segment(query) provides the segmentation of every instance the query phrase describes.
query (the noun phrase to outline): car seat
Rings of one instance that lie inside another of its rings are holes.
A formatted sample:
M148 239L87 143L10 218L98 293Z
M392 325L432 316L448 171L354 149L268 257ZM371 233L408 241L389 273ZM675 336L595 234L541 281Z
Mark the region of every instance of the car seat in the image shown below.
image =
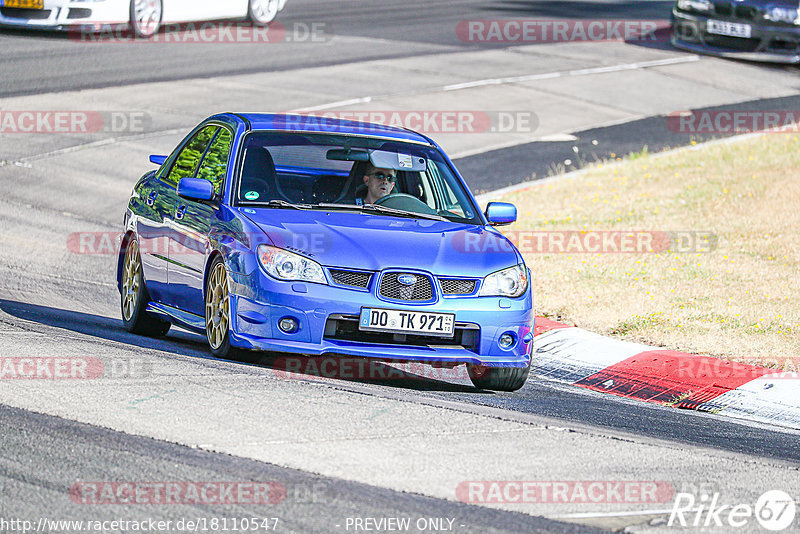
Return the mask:
M273 159L267 148L255 146L257 147L248 147L245 155L241 178L238 200L263 201L271 200L270 192L274 189L277 176Z

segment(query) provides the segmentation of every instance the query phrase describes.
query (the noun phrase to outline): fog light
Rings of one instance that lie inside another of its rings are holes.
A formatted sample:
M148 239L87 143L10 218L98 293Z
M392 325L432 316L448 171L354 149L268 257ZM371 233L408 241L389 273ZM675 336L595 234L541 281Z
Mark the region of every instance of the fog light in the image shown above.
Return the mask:
M514 345L515 339L513 335L509 333L505 333L499 337L499 344L501 348L506 349L510 348Z
M297 321L295 319L286 317L280 320L278 324L280 330L284 332L289 334L293 333L297 331L299 326Z

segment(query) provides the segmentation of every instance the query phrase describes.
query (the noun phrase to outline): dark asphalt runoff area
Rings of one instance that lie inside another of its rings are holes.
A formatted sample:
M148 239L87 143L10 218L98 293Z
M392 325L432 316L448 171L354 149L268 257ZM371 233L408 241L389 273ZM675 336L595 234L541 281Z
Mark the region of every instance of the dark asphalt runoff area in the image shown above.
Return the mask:
M168 36L162 35L162 42L109 43L82 42L66 33L21 31L0 28L0 97L141 83L314 67L375 59L413 57L505 45L463 43L457 36L456 27L462 20L531 17L548 17L578 19L605 18L624 18L642 20L668 20L672 2L660 1L623 2L595 1L576 2L508 0L488 2L477 0L404 0L365 0L345 2L334 0L290 0L276 21L287 29L288 35L301 37L314 23L320 39L347 38L331 43L322 54L313 43L223 44L168 43ZM384 39L384 43L371 41L367 47L358 37Z
M208 532L222 532L222 528L210 528L214 519L218 521L247 518L260 528L244 531L295 533L331 533L353 531L356 518L408 518L413 522L432 519L435 524L449 525L454 533L592 533L600 530L517 513L501 511L339 480L226 455L213 453L112 431L58 418L0 405L0 452L0 518L30 521L35 526L42 519L53 521L44 532L79 532L80 528L56 528L56 521L171 521L171 532L194 531L191 527L180 528L181 524L208 525ZM135 506L119 505L101 491L100 481L115 480L167 483L197 481L214 483L269 484L266 503L253 503L252 493L242 492L238 504L220 504L213 491L199 504L165 504L166 493L155 490ZM130 528L108 529L103 531L134 532Z

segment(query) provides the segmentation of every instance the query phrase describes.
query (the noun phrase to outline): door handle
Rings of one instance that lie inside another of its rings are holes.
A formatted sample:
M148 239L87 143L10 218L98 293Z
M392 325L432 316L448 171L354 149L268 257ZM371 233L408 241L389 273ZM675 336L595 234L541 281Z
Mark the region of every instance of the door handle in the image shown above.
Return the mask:
M146 200L146 204L150 206L153 206L155 201L156 200L158 196L158 192L156 191L152 191L148 196Z
M175 212L175 218L178 219L183 219L186 211L187 207L186 205L181 205L183 206L178 207Z

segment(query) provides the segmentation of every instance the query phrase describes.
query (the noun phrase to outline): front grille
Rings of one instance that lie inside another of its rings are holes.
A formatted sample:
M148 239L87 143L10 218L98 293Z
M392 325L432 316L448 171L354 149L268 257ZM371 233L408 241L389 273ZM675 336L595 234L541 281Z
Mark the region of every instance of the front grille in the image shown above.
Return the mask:
M81 19L90 18L92 15L92 10L85 8L70 8L67 17L69 19Z
M39 20L48 20L51 14L51 10L42 10L23 8L16 8L2 7L0 10L3 16L10 18L18 19Z
M709 34L705 38L706 42L711 45L717 47L730 49L747 52L752 52L758 47L761 41L760 39L752 38L745 38L733 37Z
M714 9L717 14L723 16L731 16L733 12L733 8L732 4L719 2L714 4Z
M758 11L755 7L743 5L738 5L734 7L731 3L725 2L718 2L714 3L714 12L720 16L729 17L733 16L739 19L748 20L752 20L758 15Z
M477 280L453 279L439 279L442 289L442 293L445 295L469 295L474 293L477 284Z
M352 315L332 315L327 319L324 336L325 339L388 345L397 345L423 347L442 347L463 348L475 353L479 353L480 339L480 329L478 325L458 322L455 325L453 338L412 334L398 334L378 332L359 331L359 317Z
M433 299L433 289L431 281L427 276L416 274L410 275L416 277L416 283L409 285L403 284L398 281L398 277L411 274L405 273L391 272L384 275L381 281L379 292L381 296L394 300L411 301L428 301Z
M788 41L781 39L773 39L769 44L769 49L779 51L797 51L800 46L798 42Z
M335 284L366 289L369 285L373 273L365 272L351 271L335 269L331 269L330 274Z
M736 17L741 19L750 20L754 19L758 13L757 9L753 7L749 6L736 6L734 11Z

